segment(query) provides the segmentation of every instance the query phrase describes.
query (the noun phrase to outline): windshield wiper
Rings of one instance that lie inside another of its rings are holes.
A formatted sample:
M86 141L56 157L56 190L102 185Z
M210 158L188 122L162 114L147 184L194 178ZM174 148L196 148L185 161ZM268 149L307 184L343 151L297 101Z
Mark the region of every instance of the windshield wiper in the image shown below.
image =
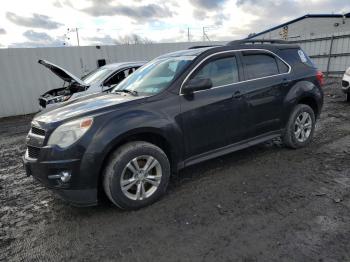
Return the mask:
M130 91L132 90L122 89L120 90L114 90L113 93L121 92L130 94L134 96L138 96L138 92L134 90Z

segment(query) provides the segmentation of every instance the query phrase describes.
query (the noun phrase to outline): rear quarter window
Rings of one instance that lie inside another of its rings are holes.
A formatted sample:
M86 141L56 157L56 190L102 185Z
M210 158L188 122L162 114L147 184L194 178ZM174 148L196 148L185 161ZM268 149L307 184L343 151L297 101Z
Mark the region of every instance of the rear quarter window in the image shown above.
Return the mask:
M315 64L312 61L309 57L302 49L298 48L294 48L292 49L285 49L280 51L281 56L289 63L292 64L301 64L305 65L309 67L316 68Z

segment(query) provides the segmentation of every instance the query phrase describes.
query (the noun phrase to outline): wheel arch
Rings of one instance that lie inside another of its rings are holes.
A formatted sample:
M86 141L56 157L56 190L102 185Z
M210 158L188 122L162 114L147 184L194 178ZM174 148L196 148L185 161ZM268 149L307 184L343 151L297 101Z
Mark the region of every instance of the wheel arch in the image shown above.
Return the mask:
M148 142L157 146L162 149L169 159L170 165L172 172L177 172L178 155L174 149L174 146L171 144L170 139L163 135L161 131L156 128L143 128L139 129L131 130L123 134L118 136L105 151L103 155L102 163L99 169L98 176L98 187L99 195L103 191L102 186L102 177L104 169L111 155L116 149L125 144L131 142L139 141Z
M287 115L289 116L294 107L299 104L305 104L309 106L313 109L316 118L318 118L321 112L322 107L323 103L323 91L315 85L312 81L303 80L294 84L292 88L290 89L285 97L284 103L287 105L288 111Z
M311 96L305 96L307 97L302 97L298 99L297 104L304 104L310 106L314 113L316 118L318 118L320 113L320 110L317 102L315 98Z

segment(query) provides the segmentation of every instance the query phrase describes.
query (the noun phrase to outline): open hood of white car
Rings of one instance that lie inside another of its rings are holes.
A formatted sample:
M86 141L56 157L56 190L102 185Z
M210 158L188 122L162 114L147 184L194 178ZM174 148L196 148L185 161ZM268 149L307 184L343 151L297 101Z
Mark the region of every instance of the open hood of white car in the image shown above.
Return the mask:
M83 86L88 86L87 84L83 82L83 81L66 70L48 61L44 60L38 60L38 63L44 66L54 73L56 75L65 81L70 83L74 81L75 82Z

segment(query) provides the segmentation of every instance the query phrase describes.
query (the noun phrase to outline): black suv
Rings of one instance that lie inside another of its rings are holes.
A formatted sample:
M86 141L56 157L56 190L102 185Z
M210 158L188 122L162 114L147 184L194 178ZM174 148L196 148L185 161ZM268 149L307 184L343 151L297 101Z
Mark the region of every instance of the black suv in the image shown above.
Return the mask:
M31 129L27 137L27 148L24 158L27 173L75 205L97 205L99 193L104 192L113 203L122 209L136 209L150 204L157 200L166 190L170 175L185 167L281 136L287 147L299 148L309 144L314 133L315 123L323 105L323 93L321 88L323 77L299 46L270 40L232 41L224 46L197 47L160 56L142 67L107 94L95 94L42 111L33 119Z

